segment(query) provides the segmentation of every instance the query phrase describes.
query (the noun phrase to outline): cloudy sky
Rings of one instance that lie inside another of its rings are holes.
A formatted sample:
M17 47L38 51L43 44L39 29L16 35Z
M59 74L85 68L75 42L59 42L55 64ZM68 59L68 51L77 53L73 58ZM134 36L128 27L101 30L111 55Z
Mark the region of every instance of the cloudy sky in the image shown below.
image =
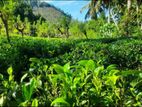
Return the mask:
M59 8L65 12L69 14L71 14L71 16L75 19L77 19L81 21L84 21L85 14L87 10L84 10L81 14L80 12L81 8L87 4L88 4L89 0L46 0L46 2L47 2L54 5L55 6Z

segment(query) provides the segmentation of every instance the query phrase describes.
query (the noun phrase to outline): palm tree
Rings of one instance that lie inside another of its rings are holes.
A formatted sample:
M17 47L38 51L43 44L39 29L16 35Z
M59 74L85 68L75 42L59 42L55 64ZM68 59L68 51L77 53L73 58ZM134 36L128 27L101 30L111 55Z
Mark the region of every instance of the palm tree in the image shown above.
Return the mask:
M85 19L92 17L90 18L92 19L97 19L98 16L96 15L99 13L103 10L101 6L102 6L101 2L102 4L101 0L91 0L87 5L82 8L80 12L82 12L84 9L88 9L87 14L86 12Z
M110 9L116 6L121 7L119 8L124 8L125 10L124 6L125 8L126 6L129 13L133 2L134 4L136 1L137 6L137 10L138 10L142 2L142 0L91 0L88 4L81 9L81 13L84 9L88 9L87 13L86 14L85 19L90 17L93 18L97 18L97 14L103 11L105 10L103 9L108 9L109 13L110 11Z
M105 17L105 12L102 12L106 10L108 11L108 18L107 19L109 24L111 19L112 19L117 29L119 30L119 29L114 17L117 15L113 13L115 12L112 12L115 5L116 5L116 1L118 0L91 0L87 5L82 8L81 13L84 9L88 8L88 10L85 16L85 20L86 19L91 17L91 19L97 19L98 18L98 14L103 13Z
M126 16L129 17L130 17L131 9L134 3L136 6L136 10L137 14L142 14L138 12L140 11L139 10L141 3L142 5L142 0L92 0L88 3L90 4L88 4L82 8L81 12L85 9L87 8L88 10L86 14L85 19L92 17L91 18L91 19L95 19L98 18L97 15L98 14L102 12L103 11L105 11L105 8L108 12L108 22L109 24L111 18L115 24L118 30L118 26L114 18L114 14L116 16L120 15L121 16L125 14L126 11ZM141 26L142 28L142 23Z

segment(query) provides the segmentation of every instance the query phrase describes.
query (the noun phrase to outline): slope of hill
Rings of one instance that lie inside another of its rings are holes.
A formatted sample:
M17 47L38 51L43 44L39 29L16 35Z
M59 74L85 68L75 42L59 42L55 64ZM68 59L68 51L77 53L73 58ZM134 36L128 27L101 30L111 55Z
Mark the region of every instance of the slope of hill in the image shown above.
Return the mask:
M54 23L58 22L59 19L64 16L67 17L69 17L70 19L71 16L67 14L63 11L54 6L50 4L45 2L41 2L38 6L34 6L33 9L33 13L36 15L40 14L42 17L51 22L55 22Z

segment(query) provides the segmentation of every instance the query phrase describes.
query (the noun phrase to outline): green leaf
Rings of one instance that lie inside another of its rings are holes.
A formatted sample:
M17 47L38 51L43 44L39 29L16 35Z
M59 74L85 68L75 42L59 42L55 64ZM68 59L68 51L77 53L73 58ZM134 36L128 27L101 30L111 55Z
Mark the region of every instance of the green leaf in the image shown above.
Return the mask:
M64 68L61 66L57 64L54 64L53 67L54 69L58 74L63 73L64 73Z
M4 75L0 74L0 80L3 80L3 76Z
M141 74L140 72L139 77L142 78L142 73Z
M7 71L9 75L12 75L13 71L12 67L9 67Z
M22 86L22 93L25 100L25 101L29 99L29 93L25 84Z
M111 85L115 85L119 77L119 76L114 75L112 76L107 77L106 84Z
M40 62L39 59L35 58L30 58L29 61L34 62L38 62L36 63Z
M36 86L36 80L37 79L33 78L30 80L30 84L29 97L29 101L33 93L34 89Z
M69 72L70 70L70 63L66 63L68 64L65 64L63 68L64 70L64 72Z
M116 65L112 64L113 65L109 65L107 68L107 71L116 70Z
M94 70L94 74L95 76L99 76L99 75L103 70L104 72L104 66L100 66L98 67Z
M32 102L32 107L38 107L38 100L36 99L35 98Z
M26 100L30 101L28 100L30 100L33 93L34 89L36 86L36 79L34 78L32 78L29 83L24 84L22 88L22 92L25 99Z
M61 98L56 98L51 104L51 106L58 105L60 105L60 103L66 105L66 106L70 106L70 105L66 100L65 102L64 98L60 97Z
M122 71L121 74L123 76L134 75L138 75L138 77L141 72L142 74L142 71L133 70L129 70L127 71Z
M73 82L75 85L80 83L80 77L75 77L77 78L74 78Z
M95 66L95 64L93 60L89 60L86 64L86 69L92 71L94 70Z
M120 70L112 70L110 71L109 72L109 76L115 75L120 72L118 71Z
M0 105L1 107L4 106L5 100L6 100L6 96L3 95L5 94L1 94L0 99Z
M21 84L25 78L26 78L28 74L27 73L23 75L21 79Z
M28 101L26 99L26 101L19 104L19 106L23 106L24 107L28 105Z
M9 76L9 81L10 81L14 80L14 76L12 75Z
M78 62L79 65L86 66L86 65L88 61L89 60L82 60Z

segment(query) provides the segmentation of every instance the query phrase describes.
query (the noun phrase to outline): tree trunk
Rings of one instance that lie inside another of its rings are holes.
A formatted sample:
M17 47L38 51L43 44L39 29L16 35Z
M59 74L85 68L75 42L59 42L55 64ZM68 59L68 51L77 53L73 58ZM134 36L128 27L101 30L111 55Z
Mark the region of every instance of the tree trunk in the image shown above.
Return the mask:
M84 34L86 38L87 39L88 39L87 32L85 30Z
M8 42L10 43L10 39L8 26L8 22L6 20L5 24L4 24L7 37Z
M61 34L61 35L65 34L60 30L62 29L58 28L57 29Z
M131 2L131 0L127 0L127 10L126 17L127 19L125 23L127 24L125 24L126 26L126 34L125 35L129 36L129 24L130 22L128 18L129 18L129 15L131 18L130 14Z
M2 12L0 10L0 17L4 25L7 38L7 39L10 44L10 39L8 26L8 20L5 18L4 17Z
M111 18L110 11L111 11L110 8L110 4L109 2L108 13L108 23L110 23L110 16Z
M127 0L127 5L128 13L129 13L131 6L131 0Z
M137 26L140 27L141 31L142 29L142 24L140 19L139 21L139 16L140 12L139 14L139 8L142 1L137 0L136 2L136 6L137 18Z

